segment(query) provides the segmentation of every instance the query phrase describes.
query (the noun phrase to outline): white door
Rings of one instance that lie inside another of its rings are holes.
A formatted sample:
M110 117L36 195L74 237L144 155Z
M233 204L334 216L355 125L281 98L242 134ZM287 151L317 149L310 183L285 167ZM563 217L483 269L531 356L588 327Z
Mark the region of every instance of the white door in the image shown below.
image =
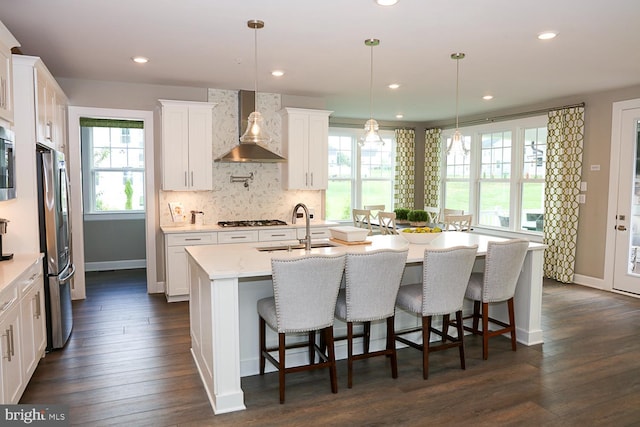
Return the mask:
M640 294L640 100L615 103L612 125L612 148L615 144L619 151L617 158L618 168L617 203L615 211L613 289L633 293Z

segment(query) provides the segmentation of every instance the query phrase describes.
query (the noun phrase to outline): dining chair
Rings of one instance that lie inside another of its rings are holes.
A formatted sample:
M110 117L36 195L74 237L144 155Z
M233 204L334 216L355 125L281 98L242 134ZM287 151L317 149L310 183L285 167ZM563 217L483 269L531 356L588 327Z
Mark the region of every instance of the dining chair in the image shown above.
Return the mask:
M464 338L462 311L467 284L476 258L477 245L471 246L459 246L448 249L425 249L423 265L423 279L421 283L400 286L395 304L405 311L416 314L421 317L421 326L403 331L396 331L396 340L423 352L423 378L428 380L429 364L429 352L458 347L461 369L465 369ZM454 312L456 317L456 337L449 334L449 326L453 324L449 322L449 317ZM421 342L416 342L404 336L421 330ZM433 316L443 316L442 327L439 331L432 322ZM430 339L432 332L440 337L440 344L432 343Z
M368 229L369 231L369 235L372 235L373 233L371 222L371 211L367 209L352 209L353 222L354 226L359 228Z
M376 205L365 205L364 204L363 209L367 209L370 210L372 217L376 217L378 212L380 211L384 211L385 209L385 205L383 204L380 204Z
M423 211L426 211L429 216L428 222L433 223L437 223L439 220L440 215L440 211L438 208L434 207L429 207L425 206Z
M388 212L380 211L377 216L378 220L378 225L380 230L380 234L385 235L399 235L396 226L396 212Z
M312 369L329 368L332 393L337 393L337 382L333 332L334 314L336 302L345 266L345 255L309 255L300 257L276 259L271 259L273 290L274 296L257 301L257 309L259 316L259 344L260 348L259 373L264 375L266 359L278 369L279 377L280 404L285 402L285 374ZM309 364L287 367L285 361L286 349L308 347L309 351ZM266 345L266 325L278 333L278 346L268 348ZM288 333L299 334L307 332L308 342L297 342L286 346L285 337ZM320 331L326 346L327 354L315 344L315 331ZM316 352L321 360L314 364ZM278 355L277 360L271 353L277 351Z
M471 229L471 225L473 217L471 214L461 215L451 215L445 215L443 222L446 230L453 231L458 231L469 232Z
M514 305L514 296L517 283L529 245L529 241L524 239L513 239L505 241L488 243L484 269L482 273L472 273L467 286L465 297L474 302L473 314L465 319L473 318L472 327L464 326L466 330L483 337L483 359L488 359L488 340L492 337L510 333L512 350L516 352L516 331ZM502 302L506 302L508 310L508 323L489 317L489 307ZM489 330L489 322L500 327L500 329L494 330ZM480 321L482 321L482 329L478 329Z
M336 304L335 317L347 323L347 336L335 339L347 339L348 364L348 387L352 388L353 366L353 361L379 356L390 356L392 378L397 378L397 360L395 344L394 325L395 306L396 298L406 263L408 249L398 250L385 249L363 253L350 253L346 254L345 279L345 287L340 290ZM387 333L385 350L369 352L370 322L386 319ZM353 338L363 336L363 353L353 355ZM354 335L353 330L353 323L364 323L364 330L362 334Z

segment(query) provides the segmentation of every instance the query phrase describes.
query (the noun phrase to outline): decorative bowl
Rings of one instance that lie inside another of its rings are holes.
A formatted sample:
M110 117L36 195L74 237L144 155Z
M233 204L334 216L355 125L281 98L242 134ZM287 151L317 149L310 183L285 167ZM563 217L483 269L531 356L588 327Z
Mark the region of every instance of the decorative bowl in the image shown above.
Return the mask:
M420 227L416 228L409 228L400 230L399 234L410 243L415 244L429 244L442 235L442 231L418 231L429 228L427 227Z

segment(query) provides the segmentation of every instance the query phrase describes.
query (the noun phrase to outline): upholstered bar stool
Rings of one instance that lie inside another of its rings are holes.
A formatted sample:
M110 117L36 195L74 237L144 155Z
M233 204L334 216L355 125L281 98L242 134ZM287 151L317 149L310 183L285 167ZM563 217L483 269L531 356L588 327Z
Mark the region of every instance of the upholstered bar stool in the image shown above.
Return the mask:
M402 250L379 250L363 253L350 253L346 255L345 278L345 288L340 290L335 311L335 317L347 323L347 336L338 339L347 339L348 353L348 387L352 388L353 368L353 361L378 356L390 356L392 377L397 379L397 359L395 345L394 326L395 304L396 298L406 263L408 249ZM370 322L386 319L387 330L386 345L384 350L369 352L369 342ZM353 355L353 323L364 323L363 353Z
M262 299L257 302L257 310L259 315L260 375L264 375L266 359L278 369L279 379L280 403L284 403L285 393L285 374L312 369L329 368L332 393L337 393L337 383L333 333L334 314L336 302L344 270L345 255L308 255L301 257L282 259L272 259L272 276L274 297ZM310 347L309 365L287 367L285 363L286 349ZM274 348L266 348L266 324L278 334L278 346ZM306 333L308 337L308 342L299 342L287 346L285 342L285 334ZM315 331L320 331L326 344L326 356L315 343ZM320 357L320 362L314 363L314 353ZM277 360L270 354L278 350Z
M423 378L428 380L429 364L429 352L458 347L461 367L465 370L465 363L462 321L462 311L467 284L476 258L477 246L460 246L448 249L426 249L424 253L423 272L423 282L419 283L401 286L399 290L396 302L397 306L407 311L421 316L422 326L417 328L396 332L396 340L423 351ZM449 315L455 312L457 333L455 337L449 335ZM422 342L418 343L402 336L417 331L422 331ZM439 315L443 315L443 324L441 331L432 326L432 317ZM432 332L441 337L440 344L430 343L430 337Z
M472 327L465 326L465 330L467 330L483 337L483 359L488 359L488 339L492 337L510 333L512 350L516 352L516 331L514 307L513 299L517 282L521 271L529 244L529 240L521 239L513 239L501 242L489 242L485 262L484 273L472 273L468 284L465 297L474 301L474 311L472 315L467 317L473 319ZM499 302L507 302L509 323L498 320L489 316L489 307ZM501 329L489 330L489 322L498 325ZM478 329L480 320L482 321L482 329Z

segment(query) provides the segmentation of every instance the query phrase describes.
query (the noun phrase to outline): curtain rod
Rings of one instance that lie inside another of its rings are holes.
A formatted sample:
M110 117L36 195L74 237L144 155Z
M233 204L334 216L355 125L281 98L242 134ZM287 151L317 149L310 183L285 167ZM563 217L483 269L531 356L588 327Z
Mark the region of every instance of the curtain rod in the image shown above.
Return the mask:
M329 123L330 127L353 128L360 128L364 129L362 124L354 123L348 123L336 122L330 121ZM412 130L416 131L414 127L399 126L385 125L379 125L379 129L384 130L392 130L399 129Z
M509 114L481 119L477 119L460 122L458 127L462 127L471 125L496 122L525 117L529 117L546 113L556 110L579 107L585 107L585 102L579 103L536 110L526 112ZM451 125L442 126L441 129L447 129L454 128L456 124L449 124Z

